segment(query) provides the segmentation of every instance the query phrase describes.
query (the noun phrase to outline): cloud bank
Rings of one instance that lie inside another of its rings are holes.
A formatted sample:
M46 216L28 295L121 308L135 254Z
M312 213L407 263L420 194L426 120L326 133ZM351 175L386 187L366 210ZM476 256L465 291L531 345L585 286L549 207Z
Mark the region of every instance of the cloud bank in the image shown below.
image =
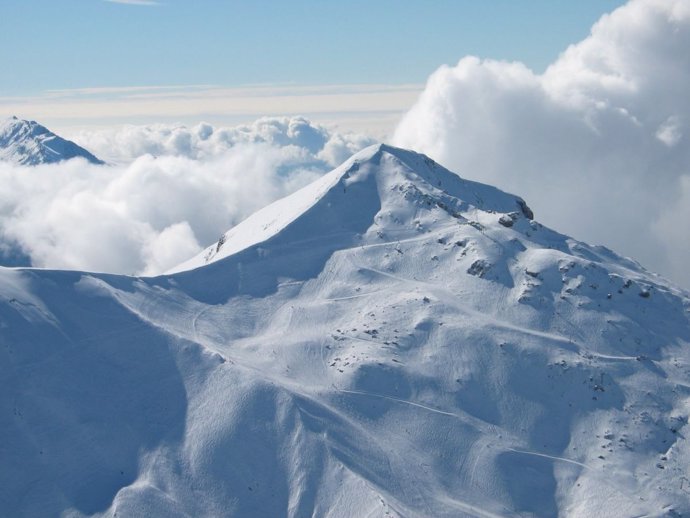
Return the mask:
M128 125L123 127L91 131L83 131L70 136L75 142L111 163L127 163L145 154L157 156L176 156L199 160L216 159L238 145L265 144L274 147L291 147L293 152L306 162L321 162L334 168L354 153L374 142L371 138L359 134L334 132L321 125L313 123L302 117L263 117L250 124L231 127L215 127L207 122L192 126L160 124L141 126Z
M125 163L113 166L93 166L79 159L53 165L22 167L0 162L0 254L15 258L24 254L34 266L150 275L159 273L187 259L212 242L223 232L256 210L310 182L371 141L363 136L335 134L302 118L263 119L250 126L218 129L204 123L194 127L130 127L85 135L84 139L95 152L108 150Z
M570 47L540 76L521 64L465 57L455 66L443 66L432 75L418 101L399 124L394 136L394 144L422 151L463 176L499 186L525 197L542 222L586 241L605 244L686 286L690 286L690 238L686 227L690 217L690 67L690 3L685 0L634 0L596 22L588 38Z

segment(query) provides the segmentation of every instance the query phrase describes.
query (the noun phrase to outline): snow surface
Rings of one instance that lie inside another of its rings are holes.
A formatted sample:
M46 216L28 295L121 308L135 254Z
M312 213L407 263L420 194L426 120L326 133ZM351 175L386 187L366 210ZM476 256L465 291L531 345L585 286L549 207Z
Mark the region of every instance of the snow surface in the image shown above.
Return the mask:
M315 183L245 220L210 248L164 277L147 278L27 269L0 269L0 438L0 507L7 516L245 516L332 517L657 516L690 514L688 419L690 408L690 299L687 293L605 248L588 246L539 225L521 198L459 178L421 154L377 145L363 151Z
M83 158L92 163L99 164L104 163L85 149L70 141L56 135L43 126L34 121L23 120L12 117L0 123L0 160L12 162L21 165L36 165L46 163L54 163L78 157Z

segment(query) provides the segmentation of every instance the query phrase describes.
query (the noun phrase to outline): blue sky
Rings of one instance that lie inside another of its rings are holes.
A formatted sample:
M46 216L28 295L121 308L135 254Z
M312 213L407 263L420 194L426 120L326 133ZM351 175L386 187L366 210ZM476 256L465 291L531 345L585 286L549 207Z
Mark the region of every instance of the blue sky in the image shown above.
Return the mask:
M108 88L176 86L175 96L184 97L190 84L223 89L257 85L293 85L295 96L310 95L299 88L314 85L417 85L404 95L396 91L388 104L406 108L431 72L442 64L454 64L468 53L487 58L521 61L540 72L570 44L585 38L593 23L603 14L624 3L620 0L573 0L487 1L465 0L351 0L347 1L313 0L276 1L220 0L162 0L139 6L137 0L106 1L102 0L3 0L0 29L0 96L11 101L0 102L0 116L20 111L19 115L53 121L59 126L78 124L79 117L91 115L90 122L149 122L167 112L181 121L202 118L226 122L269 113L260 110L244 114L231 107L213 114L203 105L176 112L161 105L158 109L135 109L127 104L112 109L118 114L100 113L95 104L77 109L66 100L58 110L56 97L83 100L85 91L75 91L72 96L52 90L99 89L99 108L114 95L121 102L124 90L116 92ZM386 95L382 94L363 106L352 100L333 99L334 112L368 111ZM287 111L311 112L298 103ZM76 109L74 119L68 122L66 114ZM237 92L224 90L226 100ZM56 101L46 105L46 96Z
M623 2L615 0L560 0L501 1L431 0L418 1L392 0L300 0L292 1L198 0L161 0L159 5L134 5L95 0L3 0L0 34L0 67L7 72L0 78L0 95L37 93L44 90L87 87L200 84L235 86L259 83L420 83L441 63L454 63L464 55L523 61L536 70L544 69L567 45L585 37L594 21Z

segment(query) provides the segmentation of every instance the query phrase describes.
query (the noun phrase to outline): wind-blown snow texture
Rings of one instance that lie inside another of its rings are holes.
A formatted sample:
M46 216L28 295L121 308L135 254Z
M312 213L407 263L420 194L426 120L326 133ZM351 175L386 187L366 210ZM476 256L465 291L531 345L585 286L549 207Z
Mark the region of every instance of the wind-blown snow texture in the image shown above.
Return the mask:
M365 150L317 182L248 218L206 251L165 277L143 278L43 270L0 270L1 420L0 506L8 516L345 516L641 516L690 512L687 440L690 396L689 295L607 249L585 245L539 225L523 200L485 185L464 181L424 156L384 145Z
M43 126L34 121L21 120L14 116L0 123L0 160L9 161L21 165L34 165L59 162L77 157L81 157L94 164L102 164L104 163L86 150L73 142L62 138L56 135Z

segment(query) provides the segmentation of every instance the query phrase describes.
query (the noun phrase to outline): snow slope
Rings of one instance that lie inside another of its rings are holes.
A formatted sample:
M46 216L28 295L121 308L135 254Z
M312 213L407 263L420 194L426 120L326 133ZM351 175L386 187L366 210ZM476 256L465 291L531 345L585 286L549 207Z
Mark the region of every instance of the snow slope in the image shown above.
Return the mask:
M81 157L94 164L100 164L104 163L89 152L71 141L62 138L56 135L43 126L34 121L21 120L14 116L0 123L0 160L9 161L21 165L36 165L46 163L54 163L77 157Z
M166 276L147 278L25 269L0 269L0 507L7 516L286 516L371 517L388 516L668 516L690 514L688 419L690 408L690 301L688 294L605 248L588 246L539 225L522 200L488 186L464 181L422 155L386 146L368 148L310 186L252 216L224 235L221 241Z

